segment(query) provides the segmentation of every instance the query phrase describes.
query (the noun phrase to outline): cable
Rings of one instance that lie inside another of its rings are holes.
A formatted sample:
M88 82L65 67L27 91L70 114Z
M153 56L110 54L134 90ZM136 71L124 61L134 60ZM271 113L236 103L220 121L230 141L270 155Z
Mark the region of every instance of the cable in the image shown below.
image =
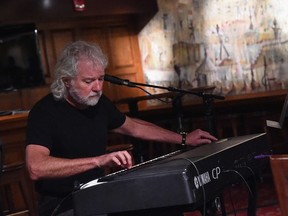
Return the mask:
M234 214L234 216L236 216L236 211L234 203L232 199L231 190L231 188L229 188L229 196L232 207L232 210Z
M222 171L224 172L222 173L233 172L239 175L247 187L247 188L249 192L252 197L254 196L249 185L246 180L241 173L236 170L224 170L226 171Z
M253 207L250 206L250 204L252 205L251 202L251 200L255 200L256 198L256 194L254 194L252 190L247 181L239 171L235 170L224 170L226 171L222 171L224 172L222 173L233 172L237 174L241 177L247 188L249 192L250 196L249 201L250 199L249 203L248 210L249 211L255 207L251 206ZM256 177L255 173L251 167L247 166L242 166L238 168L245 168L249 170L252 174L254 182L254 183L255 184L251 185L254 190L254 185L256 185ZM233 205L234 214L236 214L234 208L234 207ZM251 208L250 209L249 206L251 207Z
M230 201L232 205L232 210L234 215L236 216L237 212L236 214L236 211L233 200L232 199L231 193L231 189L229 189L229 195ZM249 170L252 174L254 180L256 183L256 177L254 172L250 167L246 166L242 166L239 168L245 168ZM251 189L246 180L247 179L244 179L244 177L243 178L244 180L244 181L248 187L250 194L252 194L252 193ZM235 170L227 170L222 172L226 172L228 171L228 172L232 171L238 173L236 174L240 174L241 178L242 177L242 175L237 171Z
M256 182L256 175L252 168L248 166L242 166L239 168L245 168L249 170L252 174L255 184Z
M140 89L146 93L147 94L151 96L153 96L153 94L141 87L137 86L135 86L135 87ZM164 100L163 100L160 98L155 98L158 100L164 103L168 103L166 104L170 103L171 103L171 102Z
M65 201L73 194L71 193L70 193L65 197L64 197L54 209L50 216L55 216L57 213L59 209L64 202Z
M242 179L246 186L250 194L252 199L254 196L253 192L252 192L250 187L247 181L244 177L239 171L235 170L224 170L226 171L222 171L222 173L226 173L233 172L237 174ZM204 184L200 184L201 187L203 192L203 216L207 215L206 214L206 193L205 189ZM188 158L177 158L174 160L180 159L188 161L195 169L198 177L199 175L200 177L200 173L198 169L198 168L195 163ZM255 174L253 170L249 167L248 166L244 166L240 168L245 168L249 170L252 174L254 180L256 181ZM233 207L234 215L236 215L235 208L236 207Z

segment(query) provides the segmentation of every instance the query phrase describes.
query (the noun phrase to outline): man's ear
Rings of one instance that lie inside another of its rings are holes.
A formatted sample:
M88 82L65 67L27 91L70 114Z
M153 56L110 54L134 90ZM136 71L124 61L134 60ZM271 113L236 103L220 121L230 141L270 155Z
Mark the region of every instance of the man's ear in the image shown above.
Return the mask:
M70 79L68 78L62 78L63 84L64 82L65 87L70 87Z

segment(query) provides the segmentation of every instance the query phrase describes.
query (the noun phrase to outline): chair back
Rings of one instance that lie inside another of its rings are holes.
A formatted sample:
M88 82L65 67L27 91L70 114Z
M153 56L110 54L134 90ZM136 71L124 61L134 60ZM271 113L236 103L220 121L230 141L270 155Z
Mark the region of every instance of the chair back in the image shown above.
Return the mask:
M274 185L275 185L279 203L282 215L288 215L288 186L287 188L288 182L288 155L272 155L270 158L270 163L272 171L274 181Z
M1 175L3 166L3 162L2 159L3 161L2 152L3 152L2 149L2 142L0 139L0 177ZM2 200L0 195L0 216L4 216L4 211L2 207Z
M2 154L3 150L2 147L3 145L1 139L0 141L0 174L2 172L3 164L3 158Z

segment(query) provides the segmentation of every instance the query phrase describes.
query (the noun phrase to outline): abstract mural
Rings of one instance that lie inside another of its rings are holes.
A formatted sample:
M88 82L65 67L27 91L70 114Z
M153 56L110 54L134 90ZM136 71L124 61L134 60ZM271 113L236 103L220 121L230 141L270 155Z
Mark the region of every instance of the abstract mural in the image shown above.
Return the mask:
M214 86L214 93L225 95L242 94L254 92L288 88L288 7L285 0L170 0L158 0L159 11L139 34L139 41L143 68L146 82L153 85L170 86L188 89L207 86ZM156 89L154 93L162 92Z

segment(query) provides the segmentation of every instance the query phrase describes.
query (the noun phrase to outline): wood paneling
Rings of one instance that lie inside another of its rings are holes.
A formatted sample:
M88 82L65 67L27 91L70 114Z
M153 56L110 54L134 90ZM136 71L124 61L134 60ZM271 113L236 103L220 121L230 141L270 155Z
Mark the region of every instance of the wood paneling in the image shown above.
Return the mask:
M93 42L97 43L106 55L110 56L110 52L106 33L105 28L106 27L96 26L94 27L86 27L82 28L79 34L79 40L81 40Z
M31 216L36 214L32 213L35 212L34 205L35 200L33 187L32 186L32 181L30 181L27 175L25 167L23 164L25 164L25 153L26 133L27 117L27 113L19 114L7 116L0 117L0 139L2 143L3 152L2 155L3 156L2 161L5 168L3 173L1 173L0 182L1 182L0 193L1 198L0 200L3 208L8 214L12 214L18 212L17 214L22 215L27 215L27 211L24 211L28 209L27 203L31 204ZM25 201L23 193L25 192L20 188L24 186L27 194L30 199ZM18 173L11 171L17 167ZM20 186L19 183L21 181L26 184ZM10 171L8 167L12 167ZM10 205L7 204L11 201ZM24 177L24 181L22 177Z
M50 85L54 77L54 68L60 53L68 43L78 40L83 40L99 44L109 59L109 65L106 72L124 79L128 79L135 82L143 82L143 73L141 63L138 39L135 22L130 20L130 16L120 16L111 18L96 20L90 18L84 20L43 23L38 23L37 27L39 30L39 47L41 51L41 58L43 66L45 78L47 86L19 91L21 104L13 104L14 97L8 98L0 94L0 98L4 99L5 106L0 105L0 110L15 109L31 109L35 103L35 99L39 99L48 93ZM139 96L140 91L136 90L132 90L126 87L117 86L105 83L104 90L106 95L113 100L118 100L124 97L130 97Z
M9 92L1 93L0 96L0 111L5 110L16 109L22 109L22 102L21 93L18 91L11 91L13 92Z
M40 100L43 96L47 95L50 91L50 87L48 86L43 86L41 87L26 89L21 90L21 92L22 98L21 96L22 102L22 109L26 110L30 110L32 106Z
M4 152L6 152L4 155L4 164L8 164L17 161L24 161L24 152L26 136L26 130L27 114L23 114L21 115L14 115L2 117L0 117L0 138L3 143Z
M57 60L61 52L66 45L74 41L74 34L73 29L63 29L59 30L52 30L51 32L52 44L50 44L53 49L53 52L55 60Z
M129 30L130 29L125 26L119 26L115 27L111 27L110 30L109 35L109 39L110 43L109 43L111 51L113 48L113 52L111 54L111 58L113 62L113 66L112 70L120 70L118 69L133 67L134 65L134 54L132 48L133 48L133 44L132 39L133 41L133 35L130 34ZM114 73L117 74L117 72Z

